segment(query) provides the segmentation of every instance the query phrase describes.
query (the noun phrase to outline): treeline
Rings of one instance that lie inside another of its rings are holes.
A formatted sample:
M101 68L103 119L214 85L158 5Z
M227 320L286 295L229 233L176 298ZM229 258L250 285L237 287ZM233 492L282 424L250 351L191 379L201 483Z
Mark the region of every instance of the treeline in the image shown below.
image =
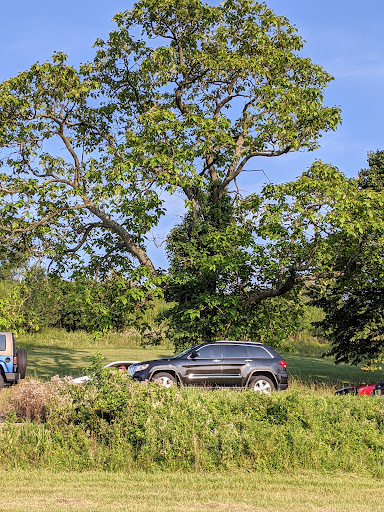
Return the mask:
M47 327L63 328L69 331L83 330L89 332L104 332L110 330L120 331L133 324L139 322L143 323L147 318L140 314L140 300L138 290L131 287L130 282L120 279L111 279L100 282L85 279L68 281L57 277L47 275L42 268L30 268L20 273L17 278L13 276L0 281L0 329L28 332L35 332Z
M161 295L149 298L143 289L126 279L114 277L100 281L84 278L73 280L66 280L56 276L48 275L42 267L28 267L3 275L0 281L0 330L20 332L38 332L46 328L57 328L69 331L84 331L90 333L118 332L135 329L145 343L158 344L165 338L175 341L169 329L168 313L175 307L175 303L169 303ZM322 331L315 327L315 323L323 318L322 310L310 305L304 293L301 297L279 297L265 303L255 311L254 317L241 332L230 332L229 337L266 342L275 346L287 345L290 339L299 339L322 335Z

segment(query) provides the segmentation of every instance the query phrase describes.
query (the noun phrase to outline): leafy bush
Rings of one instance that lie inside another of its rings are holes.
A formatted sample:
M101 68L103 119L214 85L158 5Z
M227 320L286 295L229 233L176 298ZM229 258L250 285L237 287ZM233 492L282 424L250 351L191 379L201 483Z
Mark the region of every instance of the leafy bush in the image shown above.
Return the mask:
M257 396L252 391L164 388L157 385L135 383L124 374L102 368L101 361L95 361L92 380L83 386L68 385L58 380L45 384L30 383L23 386L13 404L17 417L29 420L20 429L9 423L0 433L3 466L9 467L32 464L71 469L99 469L127 471L140 468L146 470L185 470L242 469L272 472L289 472L307 470L356 472L375 475L384 475L384 424L381 399L376 397L334 396L298 389L266 396ZM11 443L13 450L7 449Z

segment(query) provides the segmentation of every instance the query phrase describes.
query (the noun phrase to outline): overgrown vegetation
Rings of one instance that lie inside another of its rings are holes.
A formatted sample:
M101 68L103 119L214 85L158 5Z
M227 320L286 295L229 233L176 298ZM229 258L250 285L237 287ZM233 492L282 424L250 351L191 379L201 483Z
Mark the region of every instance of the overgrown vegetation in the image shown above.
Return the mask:
M165 389L156 385L142 385L131 381L124 373L105 371L96 360L93 370L93 380L84 386L69 385L59 379L43 384L32 382L21 385L14 396L9 417L13 421L5 424L0 433L3 468L41 466L59 469L81 470L92 469L131 471L136 470L213 470L244 469L268 472L292 472L305 470L354 472L379 476L383 475L384 454L382 404L380 398L336 397L326 391L314 393L303 388L260 397L249 391L189 389ZM22 424L14 423L15 418Z
M17 333L27 333L42 332L48 328L62 329L71 332L80 332L89 333L89 337L97 338L108 333L128 332L131 339L143 342L164 342L165 334L165 323L157 321L157 317L171 307L160 298L142 301L142 291L131 286L129 279L106 279L100 282L87 279L65 280L47 274L43 268L36 266L16 269L19 274L19 278L9 277L0 281L0 330L11 331Z
M191 346L201 341L201 331L208 329L210 318L196 317L193 324L183 303L172 302L174 285L167 292L168 303L161 297L146 301L140 301L141 292L133 287L125 279L107 280L100 282L83 279L71 281L48 275L39 267L17 269L19 277L0 280L0 329L13 332L24 341L60 347L73 346L98 346L101 339L127 347L142 345L172 345L177 351L179 346L187 343ZM235 339L249 339L266 343L292 351L300 345L300 340L307 340L321 336L322 331L314 327L314 323L324 317L322 310L311 306L305 293L299 293L294 296L277 297L256 307L248 322L221 333ZM189 300L199 300L199 287L181 280L177 286L190 296ZM168 319L170 315L179 319L179 328L176 330L176 320L171 327ZM187 325L182 321L186 313L188 317ZM229 295L226 310L231 307ZM72 336L67 336L66 332L72 332ZM214 301L214 293L209 300ZM62 343L65 338L69 343ZM206 326L198 327L205 322Z

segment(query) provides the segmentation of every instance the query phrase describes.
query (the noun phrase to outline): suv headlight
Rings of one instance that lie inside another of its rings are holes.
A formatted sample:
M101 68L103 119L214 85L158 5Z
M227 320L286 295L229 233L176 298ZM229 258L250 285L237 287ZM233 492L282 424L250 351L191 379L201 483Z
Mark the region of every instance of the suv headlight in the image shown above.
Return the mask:
M140 365L136 365L135 372L135 373L139 371L142 371L148 368L149 364L138 364Z

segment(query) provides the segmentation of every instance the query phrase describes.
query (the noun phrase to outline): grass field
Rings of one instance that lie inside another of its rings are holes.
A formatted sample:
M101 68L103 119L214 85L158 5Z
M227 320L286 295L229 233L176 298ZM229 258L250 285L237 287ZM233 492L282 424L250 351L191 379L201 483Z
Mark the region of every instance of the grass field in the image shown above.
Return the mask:
M175 511L194 512L287 512L321 511L326 512L353 512L384 511L384 480L353 474L333 474L311 473L289 474L269 474L250 471L148 473L138 472L128 473L51 471L47 467L42 470L11 470L0 472L2 495L0 510L55 512L68 511L110 511L171 512ZM28 376L46 380L55 375L80 375L87 371L91 356L99 352L109 361L122 359L133 360L145 360L173 355L171 346L143 348L119 335L100 340L93 340L81 333L67 334L61 331L51 331L43 336L37 335L20 337L17 344L28 349ZM366 373L358 368L345 365L335 366L331 358L322 358L317 354L281 353L288 363L288 368L294 387L305 383L324 388L326 393L333 393L333 389L344 384L383 380L382 372ZM13 390L2 390L0 401L0 411L2 403Z
M205 512L209 510L213 512L370 512L384 510L384 482L354 475L318 475L310 474L269 476L252 473L164 473L157 474L145 473L124 474L118 473L82 473L38 471L9 471L0 475L2 491L0 507L1 511L23 512L27 510L44 512L79 511L105 512L112 511L151 512Z
M84 374L89 366L91 356L100 352L107 362L118 360L136 360L141 361L172 356L174 351L170 348L162 347L140 348L142 347L121 348L100 346L92 348L58 348L47 346L36 346L28 348L28 376L46 380L55 375L63 376L67 375L78 376ZM382 371L370 372L362 371L359 367L342 364L336 366L330 358L302 356L289 353L281 355L287 360L287 367L290 377L304 382L322 384L339 387L353 383L363 383L380 381L384 379Z

